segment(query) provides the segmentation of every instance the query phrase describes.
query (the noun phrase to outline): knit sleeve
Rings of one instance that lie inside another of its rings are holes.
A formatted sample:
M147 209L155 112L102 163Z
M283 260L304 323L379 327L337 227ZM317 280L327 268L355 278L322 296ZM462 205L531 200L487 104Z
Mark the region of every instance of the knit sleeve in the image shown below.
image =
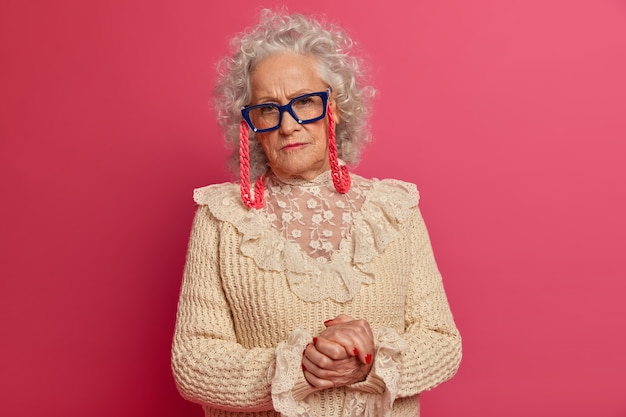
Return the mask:
M435 261L428 233L419 209L415 206L410 228L413 257L411 282L409 286L405 311L405 333L402 337L410 347L402 353L400 374L401 378L399 397L411 396L439 385L452 377L458 369L461 359L461 338L454 322L444 289L442 279Z
M219 223L210 213L206 206L200 206L196 213L192 229L179 301L176 326L172 349L172 369L178 389L182 396L191 401L216 408L233 411L252 412L273 409L270 391L270 380L275 362L274 348L260 348L246 349L237 342L229 305L221 286L218 255L219 235Z

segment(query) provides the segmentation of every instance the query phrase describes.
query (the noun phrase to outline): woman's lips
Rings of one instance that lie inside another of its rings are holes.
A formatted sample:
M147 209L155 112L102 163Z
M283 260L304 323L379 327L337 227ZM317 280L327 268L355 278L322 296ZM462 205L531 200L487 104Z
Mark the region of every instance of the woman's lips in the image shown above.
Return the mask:
M288 150L295 149L301 147L305 145L305 143L289 143L291 144L284 145L282 148L282 150Z

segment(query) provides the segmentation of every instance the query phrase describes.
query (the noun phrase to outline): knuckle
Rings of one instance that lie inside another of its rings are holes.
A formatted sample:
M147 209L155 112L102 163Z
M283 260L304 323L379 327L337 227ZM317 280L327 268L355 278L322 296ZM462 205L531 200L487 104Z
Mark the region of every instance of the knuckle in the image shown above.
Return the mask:
M330 368L333 362L332 360L327 357L323 356L325 357L320 358L318 365L321 368L326 369Z

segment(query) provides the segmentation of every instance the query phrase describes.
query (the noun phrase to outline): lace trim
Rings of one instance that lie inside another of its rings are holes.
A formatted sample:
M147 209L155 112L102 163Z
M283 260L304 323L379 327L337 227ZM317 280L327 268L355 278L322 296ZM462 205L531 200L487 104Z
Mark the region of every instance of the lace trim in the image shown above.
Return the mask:
M288 417L315 417L320 416L320 402L318 393L310 394L300 401L296 401L293 395L292 391L302 371L302 353L312 338L309 333L301 329L295 329L289 336L286 342L281 342L276 348L276 362L274 374L271 380L271 392L273 405L275 410Z
M409 348L408 344L391 328L382 328L374 331L377 348L373 367L370 373L380 378L384 382L385 388L383 394L373 394L355 389L348 390L344 403L342 417L389 417L395 400L400 390L401 377L399 369L400 354Z
M375 337L377 348L374 363L368 378L376 377L382 380L385 386L382 394L374 393L359 389L358 387L366 388L367 381L352 386L347 388L343 406L342 417L387 417L391 415L392 407L400 389L400 381L399 362L401 353L408 349L408 345L393 329L383 328L375 331ZM286 342L281 342L276 349L276 364L271 383L271 389L273 405L277 411L288 417L315 417L320 415L320 408L319 395L315 392L296 402L292 392L301 372L302 351L311 340L311 335L301 329L296 329L289 336Z
M242 204L237 184L228 183L212 185L194 190L194 200L199 204L206 204L217 219L232 224L243 236L240 248L242 254L252 259L260 269L285 273L292 291L304 301L314 302L330 298L339 302L349 301L355 296L362 284L371 284L374 278L370 262L383 253L386 247L400 236L402 223L410 217L410 208L417 206L419 196L415 185L397 180L368 180L353 174L353 187L362 187L366 196L360 211L354 214L354 223L350 235L341 241L339 250L325 263L311 257L297 245L284 239L260 210L247 208Z

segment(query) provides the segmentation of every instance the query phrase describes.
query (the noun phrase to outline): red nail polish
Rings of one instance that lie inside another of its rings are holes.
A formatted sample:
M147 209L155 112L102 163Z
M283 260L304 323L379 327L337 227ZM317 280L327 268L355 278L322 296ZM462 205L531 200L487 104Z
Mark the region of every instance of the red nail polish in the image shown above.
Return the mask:
M355 347L353 350L353 352L354 356L358 356L358 349Z
M324 321L324 325L327 325L333 322L333 320L331 319Z
M313 340L313 345L315 346L317 342L317 337L314 337Z
M365 360L366 358L366 363L369 365L371 363L372 359L372 354L367 354Z

